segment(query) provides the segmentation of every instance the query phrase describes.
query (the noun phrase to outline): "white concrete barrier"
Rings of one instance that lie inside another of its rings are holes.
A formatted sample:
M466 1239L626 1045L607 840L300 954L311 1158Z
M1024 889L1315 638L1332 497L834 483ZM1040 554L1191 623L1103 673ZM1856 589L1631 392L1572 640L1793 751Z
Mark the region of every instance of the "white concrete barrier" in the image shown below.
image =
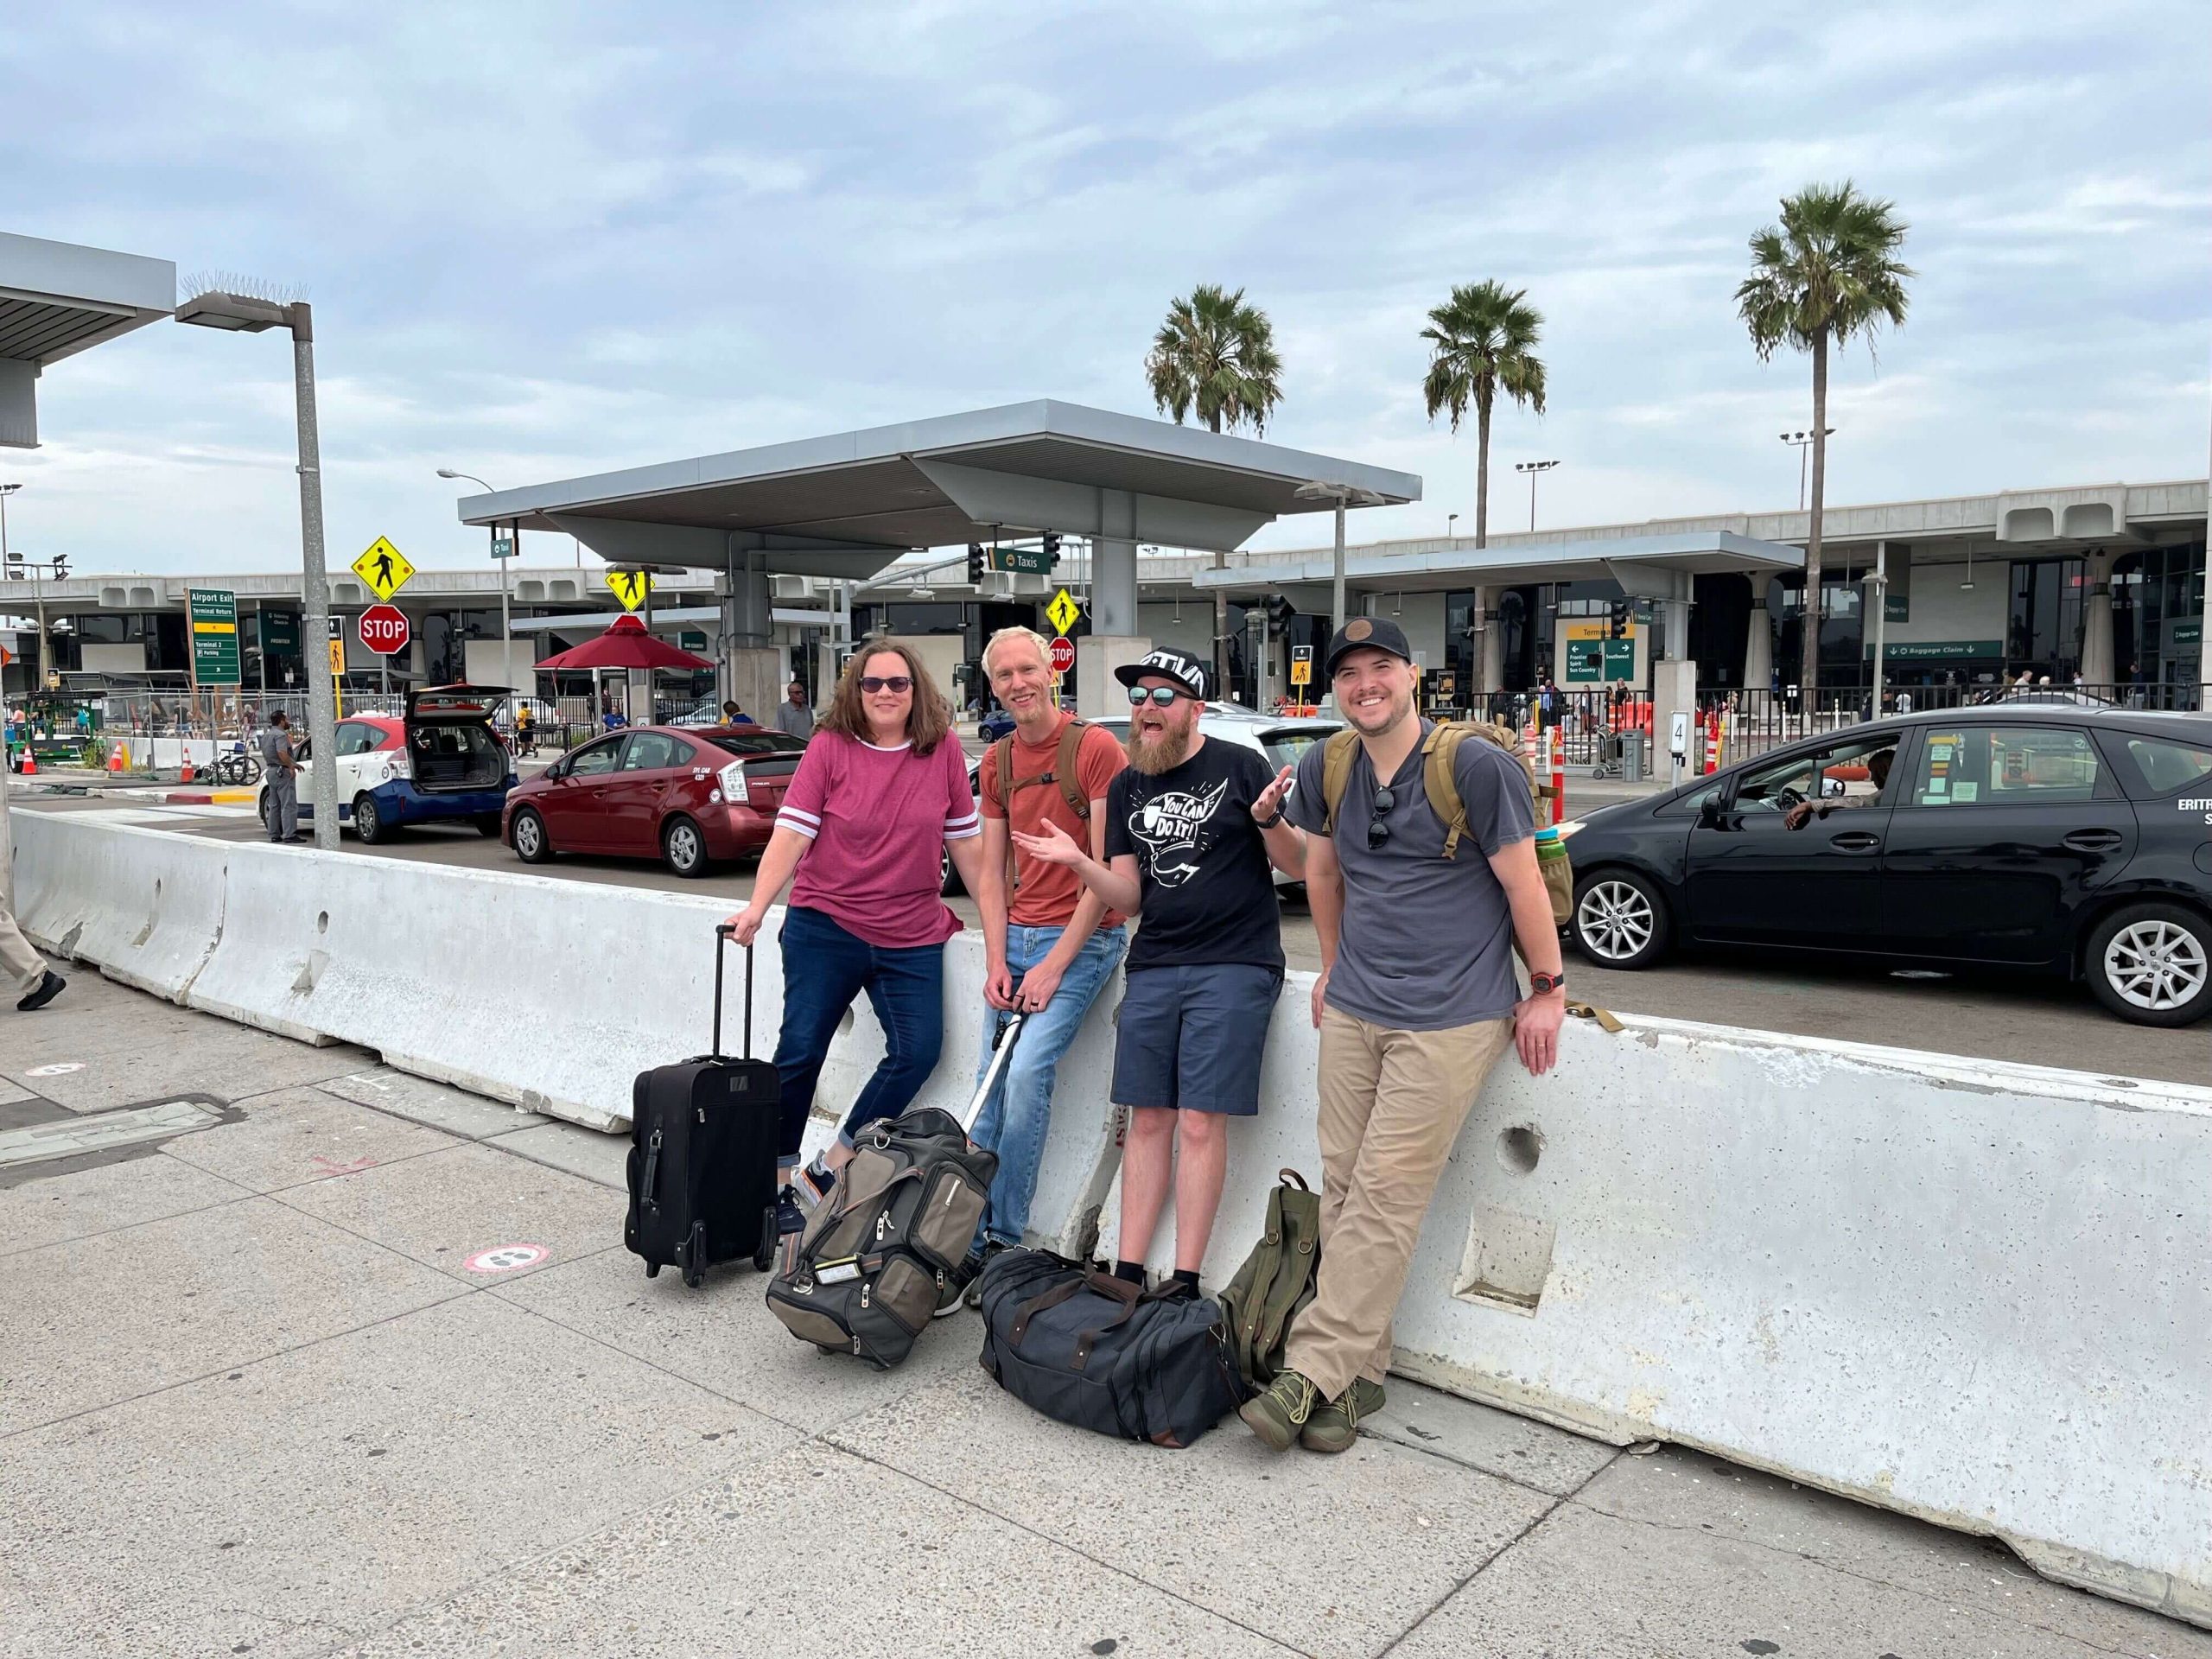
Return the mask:
M1571 1025L1556 1072L1541 1080L1502 1060L1456 1147L1426 1224L1396 1326L1397 1370L1461 1394L1616 1442L1668 1439L1946 1526L2001 1537L2050 1576L2212 1626L2212 1461L2201 1451L2212 1384L2212 1090L1635 1018L1620 1035ZM634 1072L704 1049L718 899L257 846L219 846L153 830L18 813L18 888L36 926L73 931L79 958L137 963L150 983L171 983L212 914L220 939L181 992L188 1003L301 1037L361 1042L400 1067L601 1128L624 1122ZM1033 1223L1037 1241L1071 1254L1114 1254L1116 1116L1107 1100L1117 979L1064 1063ZM1291 975L1271 1027L1258 1117L1232 1126L1230 1183L1205 1267L1217 1285L1251 1245L1277 1167L1320 1174L1313 1140L1310 976ZM978 1064L982 950L971 932L948 946L944 1057L921 1101L958 1110ZM833 1046L808 1140L823 1142L881 1052L881 1035L863 1001ZM757 1050L772 1052L782 995L772 923L758 953ZM1173 1247L1172 1203L1152 1254L1164 1266ZM133 867L165 869L157 898Z
M16 896L19 925L37 942L57 956L96 964L106 976L181 1002L214 948L222 928L228 848L224 844L118 825L102 826L103 835L82 835L60 815L18 810L10 815L22 879Z

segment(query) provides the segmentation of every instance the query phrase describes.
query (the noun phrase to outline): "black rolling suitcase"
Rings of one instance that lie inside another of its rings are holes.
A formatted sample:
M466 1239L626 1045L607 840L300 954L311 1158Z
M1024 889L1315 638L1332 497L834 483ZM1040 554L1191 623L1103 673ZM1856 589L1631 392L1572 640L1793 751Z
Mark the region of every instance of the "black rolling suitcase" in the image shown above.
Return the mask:
M712 1053L639 1073L633 1084L632 1146L627 1159L628 1206L623 1235L626 1247L645 1260L649 1278L667 1264L680 1268L686 1286L697 1287L708 1265L749 1258L762 1272L772 1266L777 1243L777 1147L781 1118L779 1078L773 1063L752 1058L753 956L746 950L744 1058L721 1054L723 958L731 929L717 926Z

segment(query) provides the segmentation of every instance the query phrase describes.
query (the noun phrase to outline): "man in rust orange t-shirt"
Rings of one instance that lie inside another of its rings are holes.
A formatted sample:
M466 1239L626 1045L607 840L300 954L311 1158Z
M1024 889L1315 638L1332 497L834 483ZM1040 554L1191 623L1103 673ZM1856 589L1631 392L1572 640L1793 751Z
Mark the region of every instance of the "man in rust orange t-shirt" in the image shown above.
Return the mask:
M1057 707L1045 639L1027 628L999 630L986 645L982 661L995 696L1014 719L1015 729L987 751L977 774L984 842L979 901L988 961L983 1066L1002 1010L1019 1007L1027 1016L1014 1053L971 1131L976 1144L997 1152L1001 1161L969 1267L978 1274L985 1255L1021 1242L1036 1182L1058 1064L1127 948L1124 917L1110 911L1072 872L1014 850L1008 829L1035 835L1050 821L1099 856L1103 852L1107 786L1128 763L1122 745L1103 727L1082 727L1074 737L1072 792L1059 777L1072 717ZM1012 798L1002 785L1002 755L1011 755Z

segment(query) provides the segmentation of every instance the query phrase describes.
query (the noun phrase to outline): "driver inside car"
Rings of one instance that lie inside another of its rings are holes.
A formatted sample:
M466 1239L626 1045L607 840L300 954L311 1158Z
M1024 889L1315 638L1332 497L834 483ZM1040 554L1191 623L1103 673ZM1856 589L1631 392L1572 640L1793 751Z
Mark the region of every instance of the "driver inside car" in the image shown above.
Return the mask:
M1866 760L1872 790L1858 794L1846 792L1816 800L1802 799L1789 807L1783 817L1784 826L1790 830L1799 830L1815 817L1823 817L1830 811L1873 805L1881 800L1897 752L1893 747L1876 750Z

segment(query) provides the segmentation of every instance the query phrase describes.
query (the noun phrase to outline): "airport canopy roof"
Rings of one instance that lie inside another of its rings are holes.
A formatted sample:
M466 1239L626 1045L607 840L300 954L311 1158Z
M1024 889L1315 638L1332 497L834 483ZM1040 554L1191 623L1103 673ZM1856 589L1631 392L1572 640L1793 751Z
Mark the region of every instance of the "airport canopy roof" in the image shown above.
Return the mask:
M1392 505L1421 499L1420 477L1243 438L1051 400L1039 400L462 498L457 507L465 524L508 524L573 535L611 563L723 567L733 556L760 554L760 569L847 578L870 575L906 550L1025 537L1046 532L1208 550L1233 550L1278 515L1333 509L1331 500L1298 498L1299 486L1315 481L1350 486Z
M170 315L175 306L175 274L173 262L0 232L0 447L36 448L35 386L42 366Z
M1416 591L1613 579L1630 594L1658 599L1688 598L1690 578L1710 574L1802 571L1803 550L1724 531L1698 531L1630 537L1601 537L1491 550L1451 547L1348 556L1347 584L1358 588ZM1332 580L1332 555L1301 552L1274 560L1258 558L1238 567L1194 572L1192 581L1198 588L1267 589Z

